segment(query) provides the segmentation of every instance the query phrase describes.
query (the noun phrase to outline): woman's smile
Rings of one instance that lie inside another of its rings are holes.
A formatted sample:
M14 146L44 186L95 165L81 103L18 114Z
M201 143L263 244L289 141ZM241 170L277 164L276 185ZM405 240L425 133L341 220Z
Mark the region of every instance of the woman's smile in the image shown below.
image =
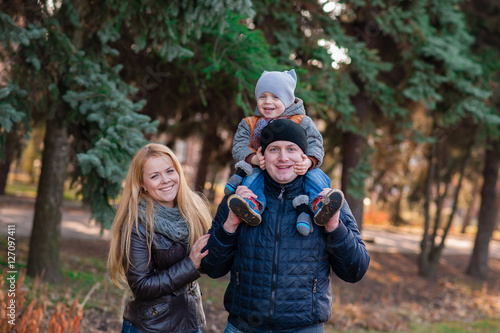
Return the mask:
M175 201L179 188L179 175L173 164L171 158L167 156L153 156L148 159L144 165L143 170L143 183L142 185L144 189L155 201L164 206L171 207L175 207Z

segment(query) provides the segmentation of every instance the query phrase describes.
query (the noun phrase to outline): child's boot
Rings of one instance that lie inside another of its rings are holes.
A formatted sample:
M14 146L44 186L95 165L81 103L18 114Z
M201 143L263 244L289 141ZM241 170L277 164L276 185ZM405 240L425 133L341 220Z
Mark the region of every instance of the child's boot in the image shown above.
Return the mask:
M232 194L228 199L228 206L231 211L239 218L244 221L251 226L255 226L261 223L261 216L259 210L259 203L255 199L251 198L246 199L237 194Z
M344 202L344 196L342 191L337 189L332 189L324 196L319 196L313 201L312 205L312 209L314 213L314 220L317 225L322 226L326 225L335 214L339 211L342 206Z
M240 161L235 164L235 168L236 168L235 174L231 176L226 185L224 191L225 195L230 195L235 193L237 187L242 183L242 179L247 176L250 176L252 173L252 166L248 163L244 161Z
M296 228L299 233L304 236L308 236L312 231L312 225L311 218L309 214L309 197L306 195L301 195L294 198L293 203L294 208L295 208L299 214L297 218L296 224Z

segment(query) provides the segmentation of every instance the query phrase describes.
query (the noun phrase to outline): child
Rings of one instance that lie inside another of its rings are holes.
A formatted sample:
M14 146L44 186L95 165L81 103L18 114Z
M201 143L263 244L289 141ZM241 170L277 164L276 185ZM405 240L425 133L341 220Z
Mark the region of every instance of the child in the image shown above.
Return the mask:
M289 119L300 125L307 134L306 150L302 162L295 164L294 169L298 175L306 175L305 187L306 195L300 195L292 201L299 214L296 224L297 232L306 237L311 231L312 226L308 210L309 204L314 214L315 223L322 226L341 208L344 198L341 190L332 190L324 197L318 194L325 188L330 188L330 179L318 168L323 160L324 153L322 136L310 117L306 116L302 100L294 96L297 78L294 69L285 72L270 71L264 71L257 83L255 89L255 96L257 100L255 116L244 118L240 123L234 137L233 148L233 157L237 162L235 166L236 172L228 181L225 188L225 195L232 195L228 200L228 205L233 212L250 225L257 225L261 222L260 214L265 209L263 177L259 177L260 173L259 167L264 169L264 159L260 148L260 136L262 129L275 119ZM233 193L240 184L248 187L257 195L257 199L245 199Z

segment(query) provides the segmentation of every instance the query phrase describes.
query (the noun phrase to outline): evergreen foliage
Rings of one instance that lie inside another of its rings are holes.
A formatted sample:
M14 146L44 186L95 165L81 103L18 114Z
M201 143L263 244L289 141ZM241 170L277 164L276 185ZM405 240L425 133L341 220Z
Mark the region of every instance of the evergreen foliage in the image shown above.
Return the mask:
M111 68L105 68L108 72L103 72L100 65L85 58L76 62L71 71L79 74L74 77L75 82L80 83L61 97L69 104L72 110L78 111L78 117L85 119L75 124L80 131L76 131L74 146L79 172L73 176L76 182L79 176L82 187L81 192L86 203L90 205L95 217L104 227L109 228L115 212L109 204L109 200L118 196L122 187L122 182L126 175L131 157L141 147L146 143L142 133L152 133L156 131L157 121L151 122L149 116L140 114L144 101L134 103L127 96L134 90L118 77L119 67Z
M370 177L387 193L400 193L409 182L414 196L421 203L425 195L425 171L414 170L411 164L428 165L437 159L436 174L428 180L434 189L449 188L451 180L464 173L464 164L472 147L482 149L499 144L500 126L498 87L500 67L496 16L476 13L468 2L457 0L430 1L426 0L364 1L302 0L166 1L142 0L82 2L64 0L52 6L42 0L33 8L16 1L13 7L3 6L0 15L1 60L5 65L2 74L5 79L0 88L0 140L19 122L26 124L25 128L54 117L60 117L71 133L73 181L82 184L82 199L92 207L93 217L108 227L113 214L112 203L117 196L131 156L156 129L167 134L168 143L195 135L203 139L203 154L196 185L203 186L209 172L215 173L231 160L229 141L242 117L253 114L255 103L253 95L254 85L263 70L297 70L299 78L296 95L304 100L308 114L326 126L324 131L326 158L324 168L332 170L337 162L330 155L345 156L356 151L360 158L350 165L342 165L349 181L349 194L358 199L365 197L365 181ZM332 60L333 45L346 51L344 61ZM156 70L154 82L147 80L151 67ZM491 0L479 0L493 8ZM55 115L63 106L64 116ZM348 140L357 141L351 147Z
M491 123L498 124L499 118L485 102L490 93L481 83L483 72L478 58L472 54L471 49L474 39L467 28L464 15L457 5L459 1L450 0L437 2L419 1L400 1L390 4L383 2L346 2L347 7L344 13L352 17L346 20L339 17L338 21L343 30L359 40L357 44L348 38L340 40L349 51L352 62L348 67L362 83L367 95L383 114L384 119L372 114L382 122L372 129L375 130L387 120L400 128L399 135L392 127L391 133L397 141L404 137L424 143L429 132L418 132L413 125L412 114L413 102L424 103L428 116L435 116L438 127L459 126L466 118L479 125ZM372 54L372 57L354 55L359 50L361 55ZM376 140L377 135L364 131L371 136ZM353 28L352 22L358 22L357 29ZM363 49L368 47L371 53ZM362 74L363 70L371 74ZM378 82L371 83L371 78ZM353 66L357 62L362 65Z
M22 79L11 74L19 69L22 64L22 57L19 51L20 47L31 48L32 41L40 39L47 33L46 29L38 27L35 25L29 25L25 28L18 27L8 14L0 12L0 41L1 45L0 60L2 63L2 75L5 81L0 91L0 140L4 144L6 133L10 132L14 124L23 121L29 128L30 124L30 109L26 103L27 91L20 86ZM26 63L30 65L33 69L40 69L40 63L38 58L31 54L26 57ZM2 149L0 152L0 158L4 147L2 143Z
M376 164L371 153L390 145L393 153L400 151L402 156L409 155L401 151L409 147L435 142L432 126L440 129L437 133L449 133L451 139L463 127L463 131L472 134L483 133L469 129L468 123L481 127L498 128L498 114L485 102L490 93L483 80L482 59L472 53L474 37L468 29L463 12L459 5L463 2L455 0L435 1L323 1L253 1L258 14L253 18L257 28L262 30L271 46L271 52L280 62L303 70L296 95L304 98L310 115L326 120L325 150L330 152L356 135L368 146L356 148L361 156L355 165L343 165L343 173L348 172L348 192L355 197L364 198L365 179L374 174L385 174L391 171L398 172L396 164L385 164L388 169L372 170ZM333 43L347 51L348 60L337 69L331 67L330 48ZM452 158L442 165L440 173L451 175L459 172L460 163L451 163L457 159ZM430 126L417 126L414 115L418 109L419 116L436 121ZM441 149L456 149L458 145L449 145ZM421 199L425 197L421 191L415 196ZM391 189L391 184L381 184L385 188ZM408 174L403 166L399 173ZM352 152L343 150L342 157ZM394 184L395 191L403 188ZM426 183L421 179L415 185ZM334 10L324 12L327 7ZM377 155L383 160L387 156ZM349 132L352 136L342 136Z
M224 182L226 179L214 179L218 171L232 161L231 148L231 137L243 117L254 113L256 102L254 96L255 83L264 69L283 70L269 54L269 46L264 39L261 31L253 28L249 18L238 13L227 12L224 21L202 28L200 40L192 39L182 46L193 51L192 57L181 57L172 62L154 49L146 49L134 55L135 51L127 46L134 43L126 38L121 40L118 46L122 55L128 58L135 57L136 62L132 63L124 62L123 76L126 81L131 82L139 88L139 95L146 97L148 101L144 108L144 113L159 121L159 132L167 134L167 144L172 147L175 140L195 136L203 141L201 161L195 176L195 187L199 189L204 187L208 176L210 182Z
M40 2L35 6L25 7L21 4L5 8L0 17L2 26L0 37L3 44L2 60L16 57L15 64L8 69L8 87L3 88L2 108L8 111L1 119L1 126L6 129L23 118L29 122L54 117L56 108L62 104L66 110L62 121L72 130L72 160L77 163L73 173L73 181L82 184L83 200L91 206L93 216L107 228L111 223L113 214L112 201L119 193L130 159L137 149L147 142L143 134L153 133L158 125L157 121L152 122L149 116L141 114L145 101L133 101L132 96L136 90L119 76L122 66L116 60L120 53L115 46L122 36L132 36L135 53L147 49L153 49L167 61L194 54L184 46L192 37L200 37L202 27L213 27L216 23L222 26L229 9L251 15L251 2L243 0L231 1L171 1L166 4L155 1L99 1L94 3L66 1L51 3Z
M0 89L0 130L2 130L1 134L9 132L13 126L13 124L20 122L24 118L24 113L21 111L19 111L19 107L15 107L15 106L19 100L27 95L26 91L21 89L15 85L11 85Z
M489 269L488 265L489 245L496 225L498 229L499 198L500 194L497 185L499 171L500 141L500 127L492 118L490 123L488 120L481 124L479 138L484 148L483 173L482 171L483 180L481 192L481 203L479 211L476 239L466 272L472 276L483 279L488 277ZM480 0L475 2L466 2L462 4L463 11L466 13L468 25L471 32L476 38L472 49L483 69L482 86L490 90L491 94L487 104L494 110L496 117L500 116L500 40L499 36L500 30L497 23L500 12L500 6L496 1L486 0Z

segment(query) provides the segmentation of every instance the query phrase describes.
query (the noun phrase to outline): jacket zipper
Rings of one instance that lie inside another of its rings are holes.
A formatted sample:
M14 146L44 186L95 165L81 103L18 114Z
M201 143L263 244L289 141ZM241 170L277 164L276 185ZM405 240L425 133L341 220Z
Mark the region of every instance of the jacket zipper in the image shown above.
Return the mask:
M285 188L282 184L281 187L280 193L278 197L278 199L282 200L281 201L280 205L281 205L283 197L284 192L285 190Z
M278 198L280 200L280 204L278 212L276 227L275 245L274 256L273 268L272 287L271 293L270 316L270 321L272 324L273 318L274 308L275 296L277 280L277 270L278 260L279 238L279 233L282 214L283 209L284 205L284 201L283 196L285 191L285 187L281 184L281 189Z

